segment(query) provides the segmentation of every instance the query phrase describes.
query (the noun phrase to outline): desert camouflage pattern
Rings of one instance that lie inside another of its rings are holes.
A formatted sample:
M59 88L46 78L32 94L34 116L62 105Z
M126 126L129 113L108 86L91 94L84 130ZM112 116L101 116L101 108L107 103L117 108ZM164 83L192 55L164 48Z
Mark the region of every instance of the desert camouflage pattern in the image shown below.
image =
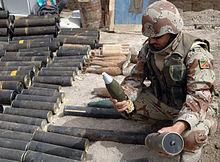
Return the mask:
M153 94L151 88L147 88L143 85L146 78L144 67L149 50L147 49L139 53L138 57L138 61L136 65L133 69L130 75L125 78L122 84L125 88L125 92L129 99L133 101L136 109L136 113L130 118L137 120L153 121L162 120L171 120L174 122L180 121L184 121L188 123L190 127L182 134L185 144L184 151L194 151L202 148L207 141L209 135L215 134L217 127L217 120L218 105L216 101L215 102L214 90L216 83L216 79L214 71L213 60L213 56L209 53L208 48L206 43L197 41L192 44L190 51L186 57L185 60L186 67L187 89L186 99L182 106L181 110L169 106L157 99ZM201 60L205 60L207 66L204 68L201 67Z
M142 17L142 34L148 37L158 37L163 35L167 33L177 34L178 33L182 30L183 26L183 21L181 17L177 8L171 3L167 1L161 0L163 1L157 1L150 5L145 11Z

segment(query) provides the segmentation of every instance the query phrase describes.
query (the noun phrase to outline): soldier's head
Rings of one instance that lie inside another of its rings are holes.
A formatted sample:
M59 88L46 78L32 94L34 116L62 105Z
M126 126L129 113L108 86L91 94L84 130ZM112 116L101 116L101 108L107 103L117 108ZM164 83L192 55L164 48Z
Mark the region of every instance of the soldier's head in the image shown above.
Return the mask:
M156 42L159 47L161 41L163 42L161 43L166 45L168 43L171 36L174 36L181 32L183 27L183 21L178 10L175 6L175 5L165 0L160 0L162 1L157 1L150 5L149 6L145 11L142 17L142 34L148 37L149 37L152 42ZM160 39L164 38L163 39L163 40Z

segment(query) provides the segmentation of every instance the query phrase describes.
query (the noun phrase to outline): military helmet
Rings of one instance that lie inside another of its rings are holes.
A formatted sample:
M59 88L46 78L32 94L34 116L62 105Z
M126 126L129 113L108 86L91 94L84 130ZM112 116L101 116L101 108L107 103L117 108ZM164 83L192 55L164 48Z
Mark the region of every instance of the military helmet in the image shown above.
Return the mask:
M148 6L144 13L142 17L142 34L148 37L158 37L163 35L167 33L177 34L182 31L183 25L183 21L178 10L175 6L175 5L165 0L160 0L162 1L157 1L152 4Z

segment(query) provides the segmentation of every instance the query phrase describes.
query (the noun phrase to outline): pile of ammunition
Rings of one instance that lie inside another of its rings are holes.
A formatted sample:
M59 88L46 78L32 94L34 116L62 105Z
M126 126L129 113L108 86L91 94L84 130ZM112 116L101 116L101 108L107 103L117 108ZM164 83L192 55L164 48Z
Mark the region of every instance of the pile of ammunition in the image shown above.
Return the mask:
M10 37L11 25L12 22L13 24L13 18L14 18L13 16L9 16L9 12L5 10L1 10L0 8L0 42L8 42Z

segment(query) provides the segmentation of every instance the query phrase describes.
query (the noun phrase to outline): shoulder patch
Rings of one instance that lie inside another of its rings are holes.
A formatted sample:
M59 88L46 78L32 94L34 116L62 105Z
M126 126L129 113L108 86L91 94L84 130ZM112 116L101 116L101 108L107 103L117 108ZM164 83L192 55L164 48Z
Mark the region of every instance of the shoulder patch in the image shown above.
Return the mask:
M209 69L209 64L207 59L200 59L199 62L200 68L203 69Z

